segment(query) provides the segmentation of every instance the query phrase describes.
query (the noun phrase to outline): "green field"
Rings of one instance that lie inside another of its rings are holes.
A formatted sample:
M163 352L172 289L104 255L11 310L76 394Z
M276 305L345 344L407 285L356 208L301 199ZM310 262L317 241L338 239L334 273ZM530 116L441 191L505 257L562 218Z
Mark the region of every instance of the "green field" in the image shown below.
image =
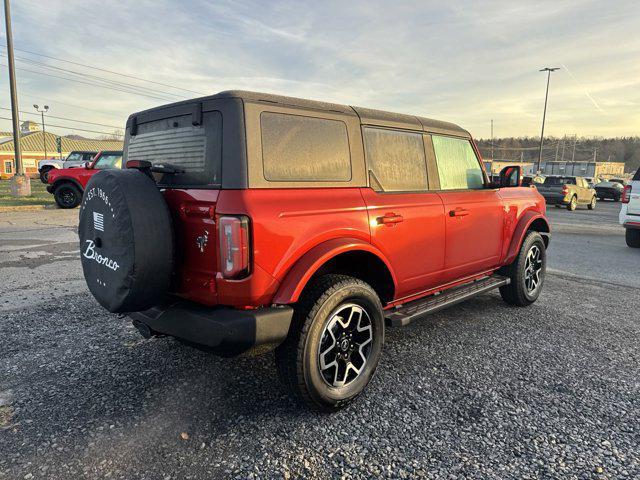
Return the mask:
M46 185L36 178L37 179L31 179L31 185L32 195L24 197L15 197L10 194L10 180L0 180L0 207L7 206L47 205L51 205L55 204L53 196L46 191Z

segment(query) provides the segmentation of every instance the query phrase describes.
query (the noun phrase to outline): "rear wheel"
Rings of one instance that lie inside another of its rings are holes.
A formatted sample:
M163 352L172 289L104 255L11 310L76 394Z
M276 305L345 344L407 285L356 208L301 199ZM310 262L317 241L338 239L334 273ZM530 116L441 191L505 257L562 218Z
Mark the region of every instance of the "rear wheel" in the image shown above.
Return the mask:
M588 205L588 209L590 210L594 210L596 206L596 196L592 197L591 201Z
M567 209L570 211L575 211L577 207L577 197L574 195L571 199L568 205L567 204Z
M39 174L41 182L46 184L47 182L48 184L48 178L49 172L54 168L52 167L43 167Z
M500 288L500 293L504 301L509 304L517 306L526 306L531 304L536 301L541 292L544 281L546 270L546 248L543 240L540 234L534 231L530 231L525 238L517 257L512 263L501 270L502 274L510 278L510 284Z
M635 229L627 228L625 235L626 242L629 247L636 248L640 248L640 229Z
M380 359L384 337L384 322L380 300L373 289L363 281L348 276L330 274L318 278L306 289L295 309L294 321L287 339L276 349L275 356L279 376L294 396L310 407L319 410L334 411L346 405L361 393L372 378Z
M54 197L56 202L60 208L67 209L74 208L78 206L82 198L82 192L74 185L70 183L64 183L58 186L57 186L54 192Z

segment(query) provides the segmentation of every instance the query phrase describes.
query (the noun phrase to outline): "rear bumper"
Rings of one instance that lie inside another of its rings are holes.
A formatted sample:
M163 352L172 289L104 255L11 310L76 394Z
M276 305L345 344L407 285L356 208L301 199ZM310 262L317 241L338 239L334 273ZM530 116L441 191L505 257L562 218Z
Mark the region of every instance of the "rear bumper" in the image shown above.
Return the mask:
M294 310L288 306L264 308L252 310L238 310L227 307L208 307L182 300L175 299L143 312L136 312L128 314L135 326L144 334L149 335L159 334L171 336L221 356L235 356L246 352L263 353L276 347L287 337Z
M548 205L555 205L560 204L565 205L569 204L570 199L569 201L564 195L560 194L542 194L545 199L545 200Z
M618 200L622 197L622 192L617 191L613 189L596 189L596 194L598 198L605 199L611 199Z

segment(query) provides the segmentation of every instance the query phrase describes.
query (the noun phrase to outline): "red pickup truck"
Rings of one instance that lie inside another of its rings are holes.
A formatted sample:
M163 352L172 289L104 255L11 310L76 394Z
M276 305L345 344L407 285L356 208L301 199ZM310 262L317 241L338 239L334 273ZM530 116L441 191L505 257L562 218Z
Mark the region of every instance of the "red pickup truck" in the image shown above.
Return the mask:
M90 178L99 171L105 169L121 168L123 151L101 151L94 156L92 162L85 162L84 165L76 167L50 170L47 175L47 183L49 184L46 188L48 192L53 194L55 200L59 207L67 209L74 208L79 205L85 188Z
M126 169L100 171L89 180L81 206L79 232L82 264L88 288L108 311L127 314L145 337L170 335L190 345L225 356L274 350L278 374L295 396L314 408L333 411L355 398L371 380L381 357L385 328L405 325L422 316L496 288L509 305L526 306L537 300L543 286L550 229L545 216L545 202L535 188L521 187L519 167L505 167L497 183L489 182L471 134L454 124L420 117L259 93L232 91L131 114L126 126L124 157Z

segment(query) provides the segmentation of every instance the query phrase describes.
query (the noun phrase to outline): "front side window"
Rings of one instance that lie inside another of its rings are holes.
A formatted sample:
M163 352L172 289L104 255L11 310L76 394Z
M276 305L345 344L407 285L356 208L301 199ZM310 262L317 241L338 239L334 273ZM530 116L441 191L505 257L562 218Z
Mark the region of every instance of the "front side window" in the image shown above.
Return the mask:
M122 164L122 154L109 153L105 153L97 160L93 167L95 169L108 169L121 168Z
M263 112L260 117L261 127L264 177L267 181L288 182L322 182L326 181L347 182L351 180L351 163L347 130L346 125L343 121L268 112Z
M66 161L81 161L82 159L82 154L80 153L72 153L67 156Z
M428 189L425 154L422 134L378 128L364 127L363 132L365 151L368 167L372 175L372 186L375 190L388 192L409 191L423 191Z
M477 157L469 140L465 139L434 135L433 134L432 138L439 176L440 182L440 188L444 190L467 189L480 189L484 187L484 176Z

